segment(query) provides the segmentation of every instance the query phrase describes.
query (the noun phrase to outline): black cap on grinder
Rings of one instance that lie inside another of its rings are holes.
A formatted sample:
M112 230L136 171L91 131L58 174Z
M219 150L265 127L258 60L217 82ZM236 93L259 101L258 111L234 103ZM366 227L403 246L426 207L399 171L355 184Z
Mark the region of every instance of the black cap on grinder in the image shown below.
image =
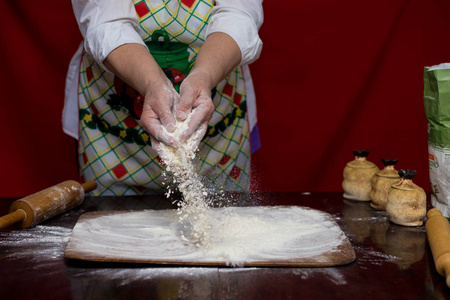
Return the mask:
M367 157L369 155L370 151L368 150L353 150L352 152L354 156L359 157Z
M381 159L381 163L382 162L384 166L395 165L397 164L398 160L399 159Z
M417 171L408 169L400 169L398 173L400 177L407 179L412 179L417 175Z

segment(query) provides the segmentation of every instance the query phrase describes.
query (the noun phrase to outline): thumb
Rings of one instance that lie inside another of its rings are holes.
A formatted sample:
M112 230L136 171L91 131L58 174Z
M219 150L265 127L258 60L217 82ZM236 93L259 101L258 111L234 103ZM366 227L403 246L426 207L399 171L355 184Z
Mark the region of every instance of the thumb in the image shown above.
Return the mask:
M192 89L188 87L181 90L180 91L180 100L177 106L176 112L175 115L179 120L184 121L188 116L191 112L194 100L196 99L196 95Z

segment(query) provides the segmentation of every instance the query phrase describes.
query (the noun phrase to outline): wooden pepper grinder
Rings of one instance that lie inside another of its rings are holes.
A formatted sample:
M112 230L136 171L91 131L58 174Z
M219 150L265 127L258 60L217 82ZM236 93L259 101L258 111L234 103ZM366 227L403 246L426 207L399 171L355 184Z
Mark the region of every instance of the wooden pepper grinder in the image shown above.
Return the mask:
M387 198L388 193L389 189L393 184L398 183L401 179L395 167L399 159L380 159L385 167L385 168L376 173L372 178L371 183L372 188L370 193L371 197L371 201L370 206L376 209L381 210L386 210Z
M344 178L342 185L344 192L344 198L353 200L364 201L370 201L371 184L371 180L374 175L379 171L379 168L373 163L367 160L366 158L369 154L369 150L356 150L352 152L356 158L352 161L351 161L345 166L343 174Z
M397 183L392 185L388 193L388 199L386 207L386 210L389 217L390 221L396 224L406 226L422 226L424 218L426 214L426 195L423 189L412 182L412 179L416 176L417 172L413 170L409 170L401 169L398 173L402 179Z

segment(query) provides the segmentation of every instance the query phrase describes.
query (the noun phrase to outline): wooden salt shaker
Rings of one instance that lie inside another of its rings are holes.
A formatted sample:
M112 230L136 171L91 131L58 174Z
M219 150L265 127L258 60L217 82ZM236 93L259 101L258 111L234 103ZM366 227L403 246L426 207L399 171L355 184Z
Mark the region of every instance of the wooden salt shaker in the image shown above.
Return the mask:
M388 192L390 187L394 184L400 182L401 178L398 174L398 171L394 168L399 159L380 159L385 167L385 168L376 173L372 178L371 183L372 188L370 193L371 197L371 201L370 206L376 209L381 210L386 210L387 198Z
M344 178L342 185L344 192L344 198L353 200L364 201L370 201L371 184L371 180L374 175L380 170L375 164L371 162L366 159L369 153L369 150L357 150L351 152L355 155L355 159L351 161L345 166L343 174Z
M392 185L388 193L386 209L390 221L396 224L406 226L422 226L424 218L426 214L426 195L423 189L412 182L412 178L416 176L417 172L413 170L406 170L402 169L398 173L402 179L397 183Z

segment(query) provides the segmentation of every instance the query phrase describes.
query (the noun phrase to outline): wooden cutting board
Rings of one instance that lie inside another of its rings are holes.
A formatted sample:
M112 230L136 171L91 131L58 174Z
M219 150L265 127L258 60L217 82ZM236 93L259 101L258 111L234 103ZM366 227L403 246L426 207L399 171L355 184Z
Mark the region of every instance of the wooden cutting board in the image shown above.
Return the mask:
M102 211L86 213L81 216L73 230L65 250L65 256L70 259L104 262L114 262L211 266L278 266L301 267L321 267L341 265L353 262L355 258L355 253L350 242L330 214L304 207L292 206L277 206L273 207L239 207L210 209L208 217L215 221L210 231L211 247L207 249L197 247L182 240L180 232L182 228L175 210L113 211Z

